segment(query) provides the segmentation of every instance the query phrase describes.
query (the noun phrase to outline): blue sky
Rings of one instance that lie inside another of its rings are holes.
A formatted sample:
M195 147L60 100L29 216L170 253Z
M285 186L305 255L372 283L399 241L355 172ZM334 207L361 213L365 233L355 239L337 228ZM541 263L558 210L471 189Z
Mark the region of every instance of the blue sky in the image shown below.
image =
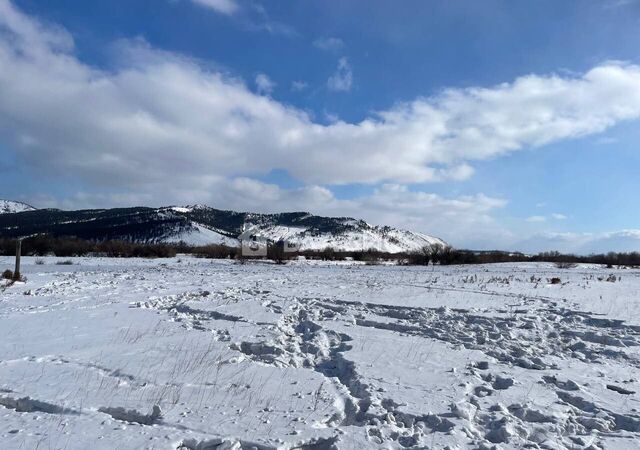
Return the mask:
M347 215L435 234L462 248L577 251L640 250L639 168L640 114L640 1L513 1L287 1L269 2L236 0L74 1L0 0L0 196L30 202L35 206L68 208L205 203L215 207L259 211L308 210L316 214Z

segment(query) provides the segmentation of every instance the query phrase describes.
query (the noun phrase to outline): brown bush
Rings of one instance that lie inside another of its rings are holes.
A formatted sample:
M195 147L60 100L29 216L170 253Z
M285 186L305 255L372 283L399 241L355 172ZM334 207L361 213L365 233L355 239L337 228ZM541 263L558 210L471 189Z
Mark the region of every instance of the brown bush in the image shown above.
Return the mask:
M222 259L235 258L239 251L235 248L222 245L212 244L210 245L197 247L190 249L197 257L209 258L214 259Z

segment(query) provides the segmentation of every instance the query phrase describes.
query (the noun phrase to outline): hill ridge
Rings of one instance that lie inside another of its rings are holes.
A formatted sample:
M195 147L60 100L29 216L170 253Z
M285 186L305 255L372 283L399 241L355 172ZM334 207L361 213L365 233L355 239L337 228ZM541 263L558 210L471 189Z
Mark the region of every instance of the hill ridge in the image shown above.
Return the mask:
M246 226L253 226L259 234L272 241L285 239L297 243L302 250L321 250L328 247L341 251L365 251L371 249L383 252L396 253L415 250L431 244L447 245L443 240L427 234L386 226L372 225L363 220L350 217L331 217L319 216L306 212L255 213L216 209L205 205L186 205L188 206L138 207L66 211L55 209L34 209L0 214L0 237L10 238L35 234L50 234L56 236L72 236L90 240L120 239L133 242L154 243L175 243L182 242L191 245L222 244L232 246L238 246L237 238Z

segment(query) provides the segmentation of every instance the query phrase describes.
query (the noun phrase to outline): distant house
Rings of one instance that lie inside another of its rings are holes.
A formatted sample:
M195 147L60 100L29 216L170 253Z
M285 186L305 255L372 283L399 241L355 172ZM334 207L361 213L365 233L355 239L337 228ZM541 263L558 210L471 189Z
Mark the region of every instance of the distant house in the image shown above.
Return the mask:
M258 227L252 226L246 228L238 237L241 244L241 250L242 256L259 257L267 256L268 239L261 235Z
M295 253L299 251L301 246L299 242L284 240L283 243L283 249L285 253Z

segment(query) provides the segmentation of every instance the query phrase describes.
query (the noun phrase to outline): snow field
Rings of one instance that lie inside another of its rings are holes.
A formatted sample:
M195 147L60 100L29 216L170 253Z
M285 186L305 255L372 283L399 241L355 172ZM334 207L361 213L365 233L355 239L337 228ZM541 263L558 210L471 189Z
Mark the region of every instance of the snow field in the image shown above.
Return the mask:
M285 266L263 263L239 264L186 257L152 260L136 259L74 258L74 266L56 265L57 258L44 258L44 265L26 257L23 270L28 282L0 286L0 443L2 448L136 448L189 449L256 448L260 449L469 448L634 449L640 447L640 271L583 266L562 270L548 264L502 264L479 266L409 267L292 263ZM0 258L0 267L11 267L11 258ZM561 284L550 284L548 279L558 276Z

